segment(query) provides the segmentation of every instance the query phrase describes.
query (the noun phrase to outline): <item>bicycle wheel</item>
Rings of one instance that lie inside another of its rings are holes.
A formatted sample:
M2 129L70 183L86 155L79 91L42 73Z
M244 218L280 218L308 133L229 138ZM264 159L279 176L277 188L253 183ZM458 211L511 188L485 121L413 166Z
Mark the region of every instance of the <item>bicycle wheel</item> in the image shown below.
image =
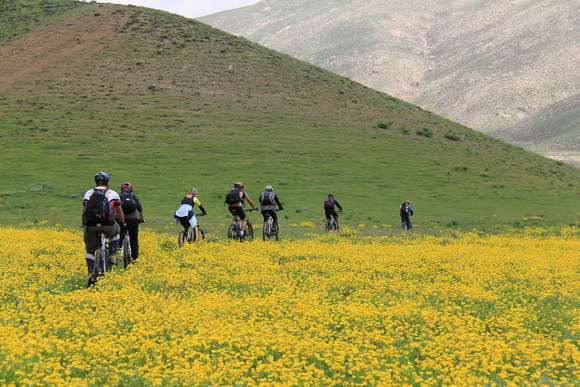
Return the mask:
M339 225L336 221L335 219L333 222L333 229L338 232L339 230Z
M279 239L279 230L278 225L276 222L273 226L271 234L272 234L272 238L276 241L280 240Z
M192 243L195 239L195 229L192 227L191 226L188 230L186 239L188 243Z
M330 221L326 221L325 224L325 231L327 232L331 230L332 228L332 223Z
M271 222L269 221L267 221L263 223L263 241L268 241L271 235Z
M94 270L95 278L99 276L101 276L105 273L110 270L109 253L105 250L97 250L95 256L95 261Z
M251 240L253 240L254 236L253 228L250 222L248 220L246 227L245 234L245 238Z
M231 223L228 228L227 235L228 238L231 239L237 239L238 237L238 230L237 223Z
M187 234L185 230L183 230L179 233L178 240L178 246L181 247L182 247L186 240L187 236Z
M131 253L130 238L127 234L123 240L122 247L122 253L124 268L127 268L131 263Z

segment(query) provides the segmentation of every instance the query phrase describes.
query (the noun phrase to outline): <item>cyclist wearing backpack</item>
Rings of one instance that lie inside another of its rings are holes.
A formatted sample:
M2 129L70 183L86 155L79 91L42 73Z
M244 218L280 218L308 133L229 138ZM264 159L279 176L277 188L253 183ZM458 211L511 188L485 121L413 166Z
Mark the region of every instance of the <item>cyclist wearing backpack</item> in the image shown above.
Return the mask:
M278 210L283 210L282 206L277 195L273 191L273 187L269 185L265 187L265 191L260 195L259 200L261 207L260 209L264 219L264 223L270 215L273 219L275 227L277 223L276 205L278 206Z
M245 185L241 182L235 182L234 185L234 189L229 192L226 195L225 203L228 204L228 209L232 216L232 222L236 222L238 215L242 223L240 230L240 239L244 238L245 231L247 223L246 215L243 206L244 199L251 205L253 210L258 210L250 198L248 194L244 192Z
M207 215L206 211L197 197L198 192L195 188L191 188L188 193L188 195L183 198L181 202L181 206L179 208L175 213L174 218L179 221L184 228L186 232L190 226L194 228L197 226L197 221L193 209L196 204L202 212L202 215Z
M341 206L335 198L334 200L334 196L332 193L328 193L328 197L324 202L324 209L325 211L326 223L329 224L332 215L335 219L338 226L338 214L334 207L336 206L339 210L339 212L343 210Z
M96 232L101 231L109 240L110 252L109 261L114 265L117 263L115 255L118 249L120 228L114 217L115 211L121 224L125 226L125 217L122 209L119 195L114 191L108 188L110 177L106 172L99 172L94 177L96 187L87 191L83 198L83 203L82 222L84 229L85 254L89 275L89 279L91 279L95 258L94 252L100 248L100 240Z
M412 227L410 219L410 216L414 214L414 213L409 201L406 201L401 204L400 209L401 222L403 223L403 228L406 229L411 229Z
M133 261L137 259L139 255L139 244L138 240L139 224L144 221L144 212L138 196L133 191L133 184L126 182L121 185L120 197L122 210L125 216L126 227L121 227L120 240L120 244L121 246L127 230L129 233L131 249L131 258Z

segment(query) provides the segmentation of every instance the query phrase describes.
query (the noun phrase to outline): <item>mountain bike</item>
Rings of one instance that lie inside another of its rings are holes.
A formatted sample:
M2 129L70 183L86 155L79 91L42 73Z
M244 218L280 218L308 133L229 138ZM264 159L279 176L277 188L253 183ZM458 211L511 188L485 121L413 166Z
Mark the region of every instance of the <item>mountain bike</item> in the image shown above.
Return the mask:
M107 272L111 270L111 264L109 260L109 243L105 235L102 231L97 231L97 235L99 236L100 240L100 248L95 251L95 260L91 277L88 281L88 287L95 284L97 280L97 278L103 276Z
M274 221L273 217L269 214L268 217L266 221L264 221L263 226L263 240L266 241L272 239L278 242L279 238L279 234L278 223Z
M339 225L337 219L332 215L331 215L329 220L326 220L325 224L325 228L326 232L333 231L339 232Z
M121 247L121 253L123 260L124 268L126 268L133 262L132 257L132 253L130 239L129 231L125 229L125 234Z
M179 233L178 240L178 244L181 248L186 242L189 243L196 242L205 239L205 232L201 229L199 225L194 226L196 227L189 227L187 231L183 230ZM197 217L203 216L203 214L193 214Z
M254 236L253 227L249 219L246 217L247 222L246 225L244 238L240 238L239 232L240 232L242 224L242 220L237 217L235 222L230 223L227 233L227 238L235 240L241 240L246 239L253 240ZM254 211L254 209L250 209L245 211L248 212Z

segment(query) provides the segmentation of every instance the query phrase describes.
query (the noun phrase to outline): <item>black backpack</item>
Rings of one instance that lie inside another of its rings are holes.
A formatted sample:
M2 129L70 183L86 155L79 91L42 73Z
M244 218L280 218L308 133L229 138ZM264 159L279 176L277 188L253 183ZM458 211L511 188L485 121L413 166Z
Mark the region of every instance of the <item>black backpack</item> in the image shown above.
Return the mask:
M262 200L261 204L264 205L275 205L275 194L272 192L266 191L262 193Z
M106 195L107 189L103 190L99 190L95 189L93 193L88 200L85 206L84 211L85 216L88 221L94 223L102 223L108 221L110 216L110 207L109 200Z
M137 200L135 196L132 191L128 188L124 188L122 191L120 196L122 208L124 213L127 214L134 212L137 208Z
M239 195L239 191L234 189L227 193L225 197L225 202L229 205L235 205L242 202L242 200Z

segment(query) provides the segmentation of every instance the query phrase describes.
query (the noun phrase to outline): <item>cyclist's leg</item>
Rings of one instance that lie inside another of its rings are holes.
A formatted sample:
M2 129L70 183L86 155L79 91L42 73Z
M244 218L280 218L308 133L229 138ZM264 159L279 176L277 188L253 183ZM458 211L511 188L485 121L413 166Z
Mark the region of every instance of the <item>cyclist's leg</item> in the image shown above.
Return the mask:
M276 232L278 231L278 219L276 211L274 210L275 211L271 211L271 215L273 219L273 231Z
M197 220L192 211L190 214L189 221L189 223L192 228L195 228L197 225Z
M240 205L237 209L237 214L240 219L242 223L241 224L240 235L243 235L245 231L247 223L247 220L245 211Z
M337 211L333 209L332 212L332 216L334 217L336 225L338 226L339 224L338 219L338 215Z
M139 228L139 223L128 223L127 226L129 233L130 238L131 254L131 258L134 260L138 258L139 252L138 236Z
M113 225L107 225L100 227L103 233L109 240L109 260L112 264L116 264L116 255L119 245L120 238L119 235L120 231L120 227L118 223L114 223Z
M232 217L232 221L228 228L228 238L235 239L238 237L238 232L239 232L237 224L238 219L237 218L237 211L238 207L236 206L228 206L228 211L231 213Z
M91 276L94 268L95 262L95 257L94 253L100 246L100 240L96 233L96 227L88 226L84 226L84 233L83 237L85 245L85 255L89 277Z

